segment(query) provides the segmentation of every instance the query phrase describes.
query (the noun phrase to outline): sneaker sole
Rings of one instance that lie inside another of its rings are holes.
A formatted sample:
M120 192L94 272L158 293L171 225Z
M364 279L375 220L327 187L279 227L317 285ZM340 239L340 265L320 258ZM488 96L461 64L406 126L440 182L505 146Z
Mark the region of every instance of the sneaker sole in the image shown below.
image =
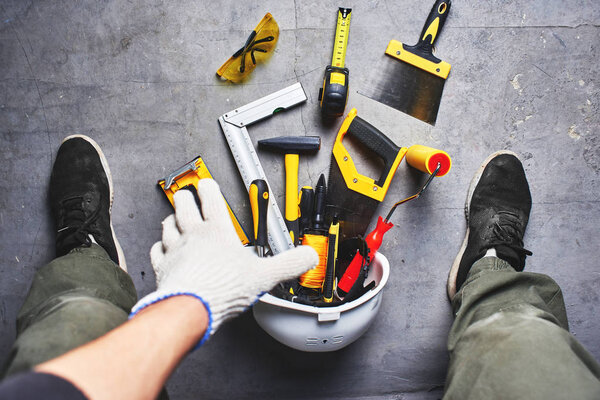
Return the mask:
M63 139L62 143L74 138L79 138L84 140L91 144L97 152L101 161L104 171L108 179L110 199L109 208L110 226L113 239L117 253L119 262L118 264L120 268L127 272L127 266L123 251L120 244L117 239L112 223L112 207L114 195L112 177L108 163L108 162L99 145L94 140L87 136L78 134L71 135Z
M455 296L457 291L456 286L456 281L460 263L466 249L470 230L469 227L469 207L474 191L478 184L484 170L491 160L500 155L505 154L512 155L519 158L517 154L511 151L505 150L499 151L492 154L484 161L476 172L470 184L464 209L467 224L467 228L464 240L458 254L453 263L448 276L447 289L447 293L450 300Z

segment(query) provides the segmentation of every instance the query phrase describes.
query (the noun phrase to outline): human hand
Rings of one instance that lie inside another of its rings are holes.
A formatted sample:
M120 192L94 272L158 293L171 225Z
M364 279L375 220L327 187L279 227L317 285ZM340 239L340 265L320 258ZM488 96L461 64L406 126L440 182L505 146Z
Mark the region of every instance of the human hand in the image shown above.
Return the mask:
M199 345L203 344L226 320L239 314L255 302L262 293L273 288L278 282L294 278L314 267L318 261L317 253L309 246L300 246L272 257L259 258L253 249L242 245L232 223L218 184L213 179L201 179L197 187L202 211L201 216L192 193L185 190L179 191L174 195L175 213L164 220L162 241L154 244L150 253L152 265L156 276L157 290L142 298L132 309L132 317L146 307L161 300L178 295L189 295L197 298L203 303L209 314L209 326Z

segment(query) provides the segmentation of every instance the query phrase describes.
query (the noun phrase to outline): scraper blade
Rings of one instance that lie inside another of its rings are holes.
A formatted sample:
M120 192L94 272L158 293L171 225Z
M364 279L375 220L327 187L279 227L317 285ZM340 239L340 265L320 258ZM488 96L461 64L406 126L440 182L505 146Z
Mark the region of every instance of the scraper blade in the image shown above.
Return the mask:
M374 79L361 89L359 93L388 106L403 112L430 124L435 125L445 81L445 79L435 76L421 69L406 63L391 59L383 73L387 77L395 77L395 78L383 81Z
M451 65L433 56L433 45L443 26L450 8L450 0L436 0L434 5L429 15L417 44L412 47L395 40L390 41L385 53L385 59L379 67L373 70L373 77L357 92L372 99L394 108L430 124L435 125L445 81L449 73Z

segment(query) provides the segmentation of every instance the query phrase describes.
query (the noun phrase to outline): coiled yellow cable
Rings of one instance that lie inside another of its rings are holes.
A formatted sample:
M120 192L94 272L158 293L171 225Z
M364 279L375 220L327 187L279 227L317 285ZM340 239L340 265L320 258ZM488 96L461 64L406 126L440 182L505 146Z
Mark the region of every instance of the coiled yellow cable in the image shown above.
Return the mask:
M324 280L326 271L327 263L328 237L323 235L319 235L305 234L302 239L302 245L307 245L313 248L319 254L319 262L314 268L308 271L299 278L300 285L307 288L320 289Z

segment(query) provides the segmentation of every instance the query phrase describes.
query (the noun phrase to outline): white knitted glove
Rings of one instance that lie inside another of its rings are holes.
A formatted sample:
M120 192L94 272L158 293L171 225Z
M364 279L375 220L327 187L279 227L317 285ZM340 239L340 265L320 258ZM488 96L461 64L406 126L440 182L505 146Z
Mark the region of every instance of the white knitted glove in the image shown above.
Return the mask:
M175 213L164 220L162 242L154 243L150 254L157 281L157 290L142 298L132 309L131 318L144 308L158 301L177 295L191 295L203 302L209 314L209 327L197 347L204 343L219 327L224 321L239 314L256 301L262 293L271 289L279 282L297 277L317 265L318 257L315 251L307 246L301 246L272 257L259 258L253 249L242 245L232 223L218 184L213 179L202 179L198 185L198 194L201 204L202 216L199 211L192 193L185 190L179 191L174 195Z

